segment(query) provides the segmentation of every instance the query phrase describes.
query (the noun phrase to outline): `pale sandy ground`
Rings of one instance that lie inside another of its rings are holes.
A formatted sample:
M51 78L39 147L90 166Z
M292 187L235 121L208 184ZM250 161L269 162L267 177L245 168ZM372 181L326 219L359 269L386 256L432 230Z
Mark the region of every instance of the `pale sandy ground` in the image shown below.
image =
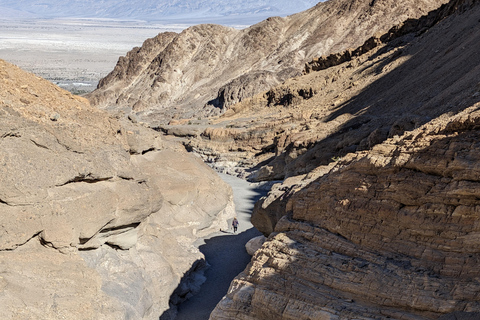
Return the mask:
M262 234L254 228L250 222L251 213L254 203L267 192L241 179L224 174L220 174L223 180L231 186L234 192L234 198L239 226L236 235L231 228L225 232L218 232L205 239L200 247L200 249L204 254L210 266L205 273L207 280L202 286L200 292L195 296L180 305L178 314L176 320L207 320L216 305L227 292L230 284L234 277L244 270L251 258L247 253L245 249L245 245L248 240Z
M14 20L2 18L0 12L0 58L48 80L63 88L78 94L89 92L95 89L98 81L112 71L119 58L135 47L141 46L146 39L154 37L158 34L166 31L179 33L188 27L202 21L192 20L170 20L156 22L76 19L32 20ZM227 25L240 29L248 26L249 20L242 21L239 17L239 21L203 21L206 22L223 22Z
M131 21L97 20L4 20L0 18L0 58L53 82L63 88L70 90L74 86L80 91L90 91L94 89L100 79L112 71L119 57L124 55L133 48L141 45L147 39L155 36L159 33L167 31L179 32L188 27L188 24L153 24Z

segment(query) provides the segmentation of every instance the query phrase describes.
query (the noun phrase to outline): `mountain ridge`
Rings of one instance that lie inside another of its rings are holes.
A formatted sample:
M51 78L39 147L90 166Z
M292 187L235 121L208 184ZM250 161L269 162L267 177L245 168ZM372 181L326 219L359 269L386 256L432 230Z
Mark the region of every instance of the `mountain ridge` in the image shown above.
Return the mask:
M88 96L92 103L102 108L113 106L118 109L131 110L148 123L160 122L164 124L175 118L189 118L210 116L224 112L229 106L255 94L268 89L287 79L302 73L304 63L319 55L332 53L360 45L375 32L384 31L410 17L419 17L445 1L424 0L420 3L408 0L401 4L386 1L374 2L363 0L348 1L339 0L320 3L311 9L284 18L272 17L248 28L241 30L236 30L208 25L202 25L191 27L174 37L166 47L150 48L151 56L150 61L142 60L137 62L145 64L135 69L143 69L128 82L119 81L118 76L126 72L127 64L135 63L135 49L128 54L131 62L122 57L113 72L102 80L96 90Z

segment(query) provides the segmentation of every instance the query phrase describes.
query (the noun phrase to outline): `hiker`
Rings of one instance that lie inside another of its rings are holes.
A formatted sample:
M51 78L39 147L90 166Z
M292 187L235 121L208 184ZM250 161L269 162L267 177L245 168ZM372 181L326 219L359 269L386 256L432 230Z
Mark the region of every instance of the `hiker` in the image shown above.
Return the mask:
M234 233L236 233L238 225L239 225L239 223L236 217L235 216L232 222L232 224L234 231Z

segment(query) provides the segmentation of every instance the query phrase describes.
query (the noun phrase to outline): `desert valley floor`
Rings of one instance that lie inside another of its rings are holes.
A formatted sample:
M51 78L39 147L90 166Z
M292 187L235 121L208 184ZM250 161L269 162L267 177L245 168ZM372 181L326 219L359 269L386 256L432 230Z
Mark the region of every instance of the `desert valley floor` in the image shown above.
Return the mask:
M23 69L34 73L68 90L79 93L92 91L96 86L100 78L106 76L114 67L119 57L124 55L134 47L142 45L143 41L156 35L161 32L171 31L180 32L187 27L187 23L173 23L165 24L147 23L143 21L81 20L0 20L0 58L17 65Z

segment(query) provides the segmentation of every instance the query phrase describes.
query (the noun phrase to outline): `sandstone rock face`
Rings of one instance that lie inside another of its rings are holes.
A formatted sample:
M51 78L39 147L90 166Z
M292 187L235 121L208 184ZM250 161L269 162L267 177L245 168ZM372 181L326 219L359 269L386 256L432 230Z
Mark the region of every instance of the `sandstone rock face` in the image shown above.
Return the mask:
M270 235L275 229L277 223L281 218L287 214L287 203L292 195L303 188L315 179L328 173L336 163L333 163L327 166L320 166L307 175L301 175L288 178L280 183L274 184L266 197L263 197L258 201L255 204L251 220L255 227L266 236Z
M304 76L292 78L262 94L234 105L221 117L196 125L184 126L172 125L163 127L165 131L178 127L203 130L202 134L192 135L185 139L189 148L202 155L206 161L215 162L221 167L224 163L230 166L224 169L244 176L254 181L279 180L296 175L307 174L316 168L336 161L350 152L369 149L388 138L416 128L445 112L458 112L478 100L478 85L480 78L475 70L480 65L478 47L472 45L472 39L480 41L475 30L478 20L478 8L469 1L453 1L417 20L407 20L384 34L374 36L356 49L330 56L317 59L311 65L312 71Z
M316 179L291 196L286 205L287 214L277 224L275 230L261 249L256 252L251 264L232 283L228 293L212 314L211 319L339 319L436 319L443 314L447 319L463 312L466 319L470 313L480 313L478 262L480 258L478 199L480 190L478 166L480 160L479 145L480 103L454 117L444 116L402 136L387 140L370 151L348 155L328 173Z
M228 293L212 313L211 319L475 319L480 313L478 261L480 257L478 198L480 182L478 172L480 130L478 56L473 46L466 46L479 35L473 29L478 23L480 8L477 1L453 0L436 13L447 14L437 25L416 35L407 34L393 41L410 43L398 53L396 44L376 51L364 61L354 59L319 71L338 76L334 82L341 81L342 66L356 70L352 75L367 71L375 75L376 80L363 87L344 104L335 102L331 106L335 111L326 118L346 122L309 148L298 141L296 148L305 147L304 156L298 157L305 165L304 175L289 178L283 183L274 186L269 196L257 203L252 220L258 229L270 237L255 254L250 265L232 283ZM377 127L372 111L382 118L380 111L398 108L397 118L388 120L392 125ZM337 157L329 148L347 148L353 144L357 146ZM361 126L376 128L363 136ZM419 103L415 114L407 113L415 102ZM315 160L321 157L331 157L330 163ZM299 92L284 84L285 92ZM461 50L454 56L447 58L456 47ZM405 89L396 91L397 82ZM358 86L353 77L351 87ZM333 139L341 133L342 139Z
M215 25L202 25L189 28L177 35L169 33L147 41L141 49L136 48L120 59L114 71L100 82L98 89L88 97L92 103L103 108L125 108L138 113L145 121L164 124L174 117L195 118L217 114L232 105L265 90L293 76L301 74L304 64L316 56L328 54L359 46L375 32L383 32L408 18L417 18L447 1L440 0L404 1L337 0L321 3L307 11L284 18L273 17L242 31Z
M203 256L192 244L197 238L226 225L226 220L234 214L231 191L213 171L178 145L165 142L159 133L121 117L113 117L90 106L87 100L77 97L0 60L1 83L0 88L0 275L0 319L59 319L64 318L87 319L157 319L169 306L170 297L182 279L202 266Z

